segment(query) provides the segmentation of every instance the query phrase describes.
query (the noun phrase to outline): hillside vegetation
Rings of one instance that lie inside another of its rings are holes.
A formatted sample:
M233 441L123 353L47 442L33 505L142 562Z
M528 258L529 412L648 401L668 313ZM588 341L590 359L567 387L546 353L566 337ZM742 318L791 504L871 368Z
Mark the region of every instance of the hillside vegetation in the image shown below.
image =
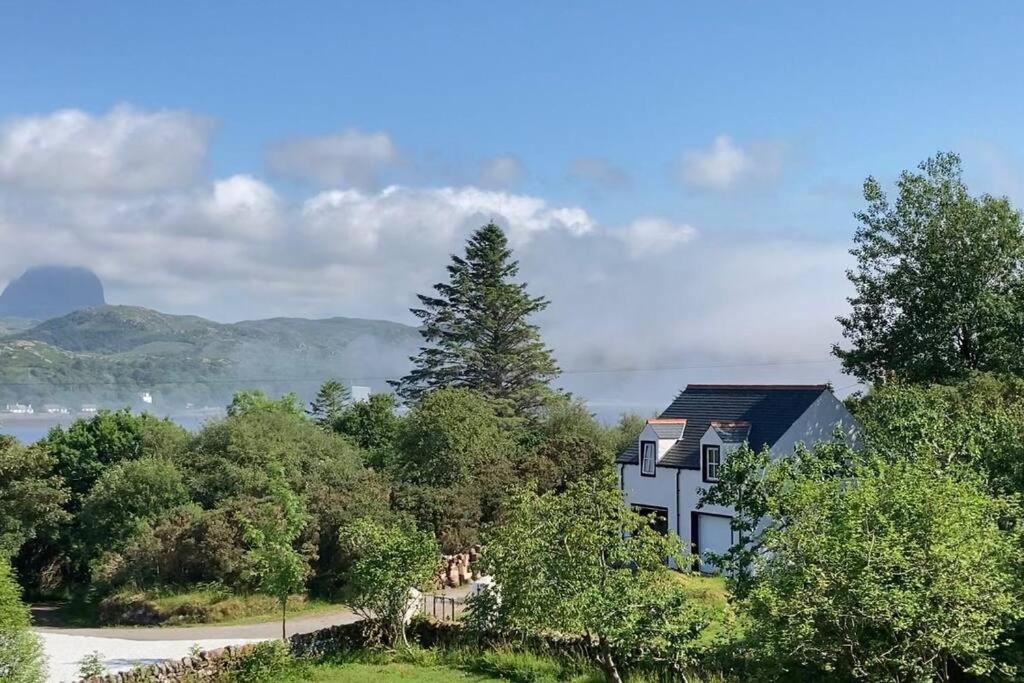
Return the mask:
M0 402L57 402L134 403L140 391L150 391L161 408L180 408L187 404L222 404L240 387L255 387L273 391L283 388L312 393L324 375L337 376L378 388L384 386L383 378L400 376L406 369L408 356L418 348L419 336L413 327L391 322L350 318L315 319L281 318L224 324L193 316L169 315L141 307L105 306L85 309L20 330L0 329Z

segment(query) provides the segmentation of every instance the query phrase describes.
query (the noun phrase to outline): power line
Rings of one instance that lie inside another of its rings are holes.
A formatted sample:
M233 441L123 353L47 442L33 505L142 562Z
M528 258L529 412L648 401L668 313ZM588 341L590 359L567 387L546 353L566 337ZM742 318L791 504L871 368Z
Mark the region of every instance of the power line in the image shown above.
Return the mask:
M562 375L629 374L634 373L664 372L713 369L728 369L825 364L834 363L834 359L803 359L799 360L744 363L689 365L648 367L592 368L585 368L562 370ZM146 383L153 386L178 385L206 385L252 383L278 383L323 382L325 375L315 377L303 378L295 377L233 378L194 380L171 380ZM63 387L123 386L137 386L140 382L123 381L80 382L33 381L29 382L0 382L0 387L56 386ZM346 376L350 381L385 381L400 379L393 376Z

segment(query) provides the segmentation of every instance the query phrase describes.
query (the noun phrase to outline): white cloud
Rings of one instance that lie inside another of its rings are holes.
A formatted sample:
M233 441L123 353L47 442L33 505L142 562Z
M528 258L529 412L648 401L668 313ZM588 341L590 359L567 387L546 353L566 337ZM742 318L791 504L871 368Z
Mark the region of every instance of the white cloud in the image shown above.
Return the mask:
M602 157L580 157L572 161L566 177L570 180L589 184L598 189L619 189L627 187L631 184L631 179L626 171L609 160Z
M273 234L279 226L279 200L274 190L260 181L245 175L237 175L214 183L209 196L202 204L202 209L210 219L227 231L252 238L266 238Z
M274 172L330 187L337 186L367 189L377 187L382 172L399 164L401 160L400 153L388 134L381 132L367 133L351 128L334 135L298 138L278 143L270 147L267 154L267 166Z
M195 182L203 169L212 125L208 119L183 111L145 112L123 105L98 116L76 109L61 110L49 115L12 119L0 128L0 184L38 191L117 193L145 192L183 187Z
M634 220L628 227L617 234L626 244L632 257L638 258L655 251L667 251L691 241L697 236L697 230L690 225L675 223L666 219L654 217L645 217Z
M460 251L470 231L491 220L505 227L532 293L546 295L553 303L539 320L563 367L573 369L732 364L828 356L829 344L839 338L834 316L845 309L847 244L701 231L684 222L649 215L621 225L601 225L583 206L558 204L534 195L474 187L416 187L395 184L376 191L353 186L292 197L247 174L182 186L166 186L128 194L52 186L25 191L15 184L0 185L0 281L18 275L27 265L73 261L94 268L104 280L111 300L229 320L277 315L310 316L347 315L411 321L407 309L444 276L450 254ZM666 372L629 375L571 375L567 377L584 396L621 398L630 394L669 398L690 377ZM818 365L803 366L803 375L786 366L770 365L775 375L757 374L758 381L806 381L838 378ZM731 379L750 382L756 375L741 368ZM722 379L724 370L700 380ZM100 139L97 146L110 148L114 143Z
M480 184L486 188L514 188L520 183L526 172L521 162L517 157L510 155L498 155L485 161L480 171Z
M782 146L778 143L764 142L753 143L744 148L738 145L728 135L718 135L707 150L692 150L684 153L681 160L679 172L680 179L684 186L695 190L728 191L752 181L772 181L781 177L783 162Z

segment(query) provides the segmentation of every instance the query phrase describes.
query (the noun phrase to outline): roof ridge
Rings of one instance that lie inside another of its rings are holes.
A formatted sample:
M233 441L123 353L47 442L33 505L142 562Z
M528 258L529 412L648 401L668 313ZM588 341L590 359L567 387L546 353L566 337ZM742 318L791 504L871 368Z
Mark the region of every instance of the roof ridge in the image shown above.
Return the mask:
M830 388L827 384L806 385L792 384L687 384L685 389L710 389L733 390L794 390L821 391Z
M647 424L687 424L687 418L671 418L657 417L655 418L648 418L646 421Z

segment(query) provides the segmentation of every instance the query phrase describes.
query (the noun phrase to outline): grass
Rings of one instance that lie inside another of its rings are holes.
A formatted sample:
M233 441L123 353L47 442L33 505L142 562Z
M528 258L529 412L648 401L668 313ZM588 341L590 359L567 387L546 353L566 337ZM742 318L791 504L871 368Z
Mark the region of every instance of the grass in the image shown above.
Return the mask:
M291 683L302 681L322 681L326 682L374 680L433 681L451 680L472 681L510 681L514 683L597 683L604 680L598 671L588 662L559 659L525 652L503 649L481 651L473 649L425 649L414 647L407 651L398 651L370 649L350 651L329 662L302 665L291 678L280 678Z
M461 681L472 683L505 680L444 666L425 666L406 663L395 662L384 664L362 664L358 663L338 664L324 664L311 667L294 676L280 679L288 683L298 683L306 681L313 683L354 683L384 681L405 681L409 683L444 683L448 681Z
M281 612L277 599L270 596L254 594L237 595L215 590L197 590L180 593L172 593L153 596L151 601L161 613L169 615L162 625L194 626L211 624L234 625L280 620ZM287 615L289 619L300 616L312 615L338 609L343 605L317 600L311 600L302 595L290 596L287 607Z
M97 603L78 596L46 615L48 626L77 627L144 624L166 626L239 625L280 620L281 612L276 597L254 594L235 594L221 587L201 587L190 590L123 590L108 596ZM298 595L288 599L287 619L324 613L344 608L341 604L311 599Z

